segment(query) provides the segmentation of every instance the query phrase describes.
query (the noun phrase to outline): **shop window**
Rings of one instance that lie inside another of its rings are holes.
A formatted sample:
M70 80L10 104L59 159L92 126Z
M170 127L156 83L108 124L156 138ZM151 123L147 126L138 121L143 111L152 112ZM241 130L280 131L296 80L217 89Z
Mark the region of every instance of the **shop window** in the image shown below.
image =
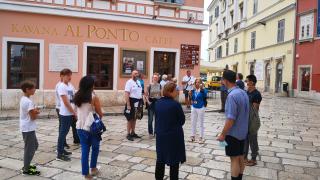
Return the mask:
M255 71L255 63L250 63L250 69L249 67L250 73L250 75L254 75Z
M88 47L87 52L87 75L94 77L95 81L95 87L96 89L107 90L112 90L113 88L113 69L114 53L114 49L112 48L98 47Z
M40 55L39 48L39 44L37 43L30 43L12 42L8 42L8 47L7 51L8 55L7 64L7 88L10 89L18 89L20 88L21 82L26 81L26 80L35 83L37 89L39 86L39 53Z
M173 76L171 77L175 77L175 64L176 54L177 53L173 52L155 51L154 54L154 72L156 72L160 74L160 75L167 74L167 75L170 74Z
M301 89L299 90L304 91L310 91L311 75L311 73L310 68L300 68L300 73Z

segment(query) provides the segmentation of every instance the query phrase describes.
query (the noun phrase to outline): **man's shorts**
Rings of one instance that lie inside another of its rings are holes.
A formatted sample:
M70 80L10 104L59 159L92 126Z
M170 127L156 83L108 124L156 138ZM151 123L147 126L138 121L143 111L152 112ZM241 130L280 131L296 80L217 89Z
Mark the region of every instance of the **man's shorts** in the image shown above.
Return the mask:
M245 140L239 140L234 137L227 135L225 139L225 141L226 141L228 145L225 147L226 155L230 157L239 156L244 155L244 148Z

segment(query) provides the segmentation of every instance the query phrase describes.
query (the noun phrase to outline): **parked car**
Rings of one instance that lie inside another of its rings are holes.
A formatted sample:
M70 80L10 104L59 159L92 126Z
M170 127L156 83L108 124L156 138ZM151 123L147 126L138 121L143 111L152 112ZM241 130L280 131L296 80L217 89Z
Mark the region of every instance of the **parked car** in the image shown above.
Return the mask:
M219 90L221 86L221 77L219 76L212 76L212 78L208 80L205 84L205 87L209 89L215 90Z

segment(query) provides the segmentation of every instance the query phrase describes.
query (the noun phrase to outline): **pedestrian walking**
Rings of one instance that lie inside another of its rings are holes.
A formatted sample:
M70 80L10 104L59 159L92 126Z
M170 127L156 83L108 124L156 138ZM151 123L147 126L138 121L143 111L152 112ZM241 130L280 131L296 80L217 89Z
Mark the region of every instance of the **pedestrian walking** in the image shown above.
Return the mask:
M72 77L72 71L69 69L63 69L61 72L63 82L58 86L58 92L61 104L60 105L59 113L61 120L61 126L59 130L57 149L57 160L64 161L68 161L72 160L67 156L72 154L73 153L67 151L64 149L64 145L66 140L66 137L69 131L71 126L73 126L72 124L74 124L73 133L74 143L79 143L80 141L77 133L75 123L76 125L76 116L75 107L73 102L74 94L75 90L73 86L70 82Z
M61 104L60 99L58 92L58 88L59 86L62 82L63 81L61 71L60 73L60 79L58 83L56 84L55 89L55 96L56 112L58 117L59 123L59 131L61 127L61 119L59 113ZM67 149L71 148L70 147L67 143L66 139L65 142L64 147Z
M179 174L179 164L186 162L186 153L185 148L183 126L185 122L185 116L181 106L174 98L178 95L175 83L170 82L164 86L163 91L163 97L157 101L155 108L156 116L155 126L156 130L156 148L157 156L155 174L155 180L163 180L165 171L165 165L170 166L170 180L178 180Z
M248 166L255 166L257 163L256 159L259 153L258 154L259 149L258 142L258 131L260 127L259 108L262 98L261 93L257 90L255 86L257 82L257 79L255 75L250 75L246 77L247 87L247 94L249 98L250 105L249 122L249 127L247 139L245 145L245 164ZM251 160L248 160L248 157L249 147L250 145L251 155Z
M189 94L189 90L190 92L193 88L193 86L195 79L193 75L192 77L191 70L187 70L187 74L183 77L182 82L183 87L184 85L183 92L185 96L185 103L187 106L187 108L190 108L191 102L191 100Z
M154 73L152 80L152 83L149 84L147 88L146 95L147 98L146 98L148 106L148 128L149 136L152 137L154 136L154 131L153 124L155 113L155 102L161 98L161 90L162 88L160 84L158 83L159 77L158 73Z
M225 146L226 155L230 157L231 161L231 180L241 180L242 178L245 167L244 160L244 146L248 131L249 109L249 100L246 92L237 87L235 83L236 81L236 73L227 69L223 74L223 79L224 83L228 89L228 96L226 102L225 108L226 120L223 130L219 136L218 136L217 140L221 142L226 142L226 148Z
M134 70L131 75L131 79L130 79L126 82L125 89L125 98L126 104L125 109L125 113L124 113L127 119L127 138L129 141L133 141L135 137L136 138L142 138L136 134L135 130L136 124L136 120L142 118L143 110L143 104L142 87L139 81L138 80L138 76L139 74L137 70Z
M22 169L23 174L30 175L40 175L40 171L37 171L35 165L31 165L31 162L37 149L38 149L38 143L35 131L36 131L36 120L40 112L38 108L36 108L30 97L33 96L36 90L34 84L29 82L23 82L21 86L21 88L23 92L23 96L21 97L20 104L20 117L19 115L20 123L20 130L22 133L24 144L24 157L23 155L24 166Z
M94 90L94 79L90 76L84 76L80 81L79 85L79 89L75 95L74 102L77 108L77 116L78 120L76 125L78 134L80 139L81 147L81 157L82 175L87 179L93 179L93 176L95 176L100 172L97 168L97 163L101 138L101 135L97 135L90 133L90 129L92 122L93 114L96 113L101 120L103 116L99 98L95 95ZM90 165L91 173L89 173L89 158L90 148L91 150L91 160Z
M240 89L244 90L245 86L244 82L243 81L243 75L241 73L237 73L237 77L236 84Z
M204 143L204 120L205 108L207 105L207 92L203 87L203 86L202 82L200 78L197 78L195 81L195 88L191 91L190 92L192 106L191 109L191 119L192 129L191 133L190 142L195 142L196 131L197 127L197 124L199 121L200 131L199 143L202 144Z

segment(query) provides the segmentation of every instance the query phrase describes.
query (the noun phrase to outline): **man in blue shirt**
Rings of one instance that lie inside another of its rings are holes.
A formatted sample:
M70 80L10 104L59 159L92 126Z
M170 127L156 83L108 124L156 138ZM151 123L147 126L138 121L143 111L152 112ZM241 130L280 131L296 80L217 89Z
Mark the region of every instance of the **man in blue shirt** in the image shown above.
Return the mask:
M226 120L225 125L222 132L217 139L219 141L226 141L227 145L225 149L226 155L230 157L231 161L231 180L241 180L245 166L244 163L244 146L245 142L248 132L249 108L249 100L246 92L237 87L235 83L236 81L236 73L227 69L223 74L224 83L228 89L228 96L226 102L225 108Z

